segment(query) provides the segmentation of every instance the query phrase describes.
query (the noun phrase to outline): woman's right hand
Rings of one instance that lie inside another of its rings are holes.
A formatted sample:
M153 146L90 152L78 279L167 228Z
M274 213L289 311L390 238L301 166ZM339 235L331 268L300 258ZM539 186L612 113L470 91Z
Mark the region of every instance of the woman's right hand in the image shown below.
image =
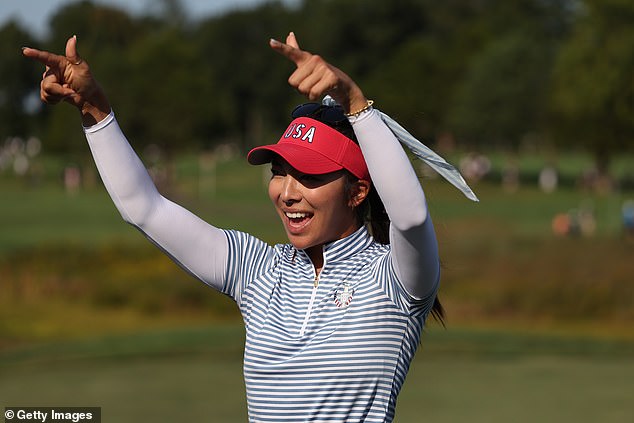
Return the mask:
M77 107L81 113L84 126L91 126L105 118L110 112L110 105L99 85L92 75L89 65L77 54L77 39L74 35L67 42L64 56L31 48L23 48L23 55L38 61L46 66L40 86L40 96L42 101L47 104L56 104L61 101L65 101Z

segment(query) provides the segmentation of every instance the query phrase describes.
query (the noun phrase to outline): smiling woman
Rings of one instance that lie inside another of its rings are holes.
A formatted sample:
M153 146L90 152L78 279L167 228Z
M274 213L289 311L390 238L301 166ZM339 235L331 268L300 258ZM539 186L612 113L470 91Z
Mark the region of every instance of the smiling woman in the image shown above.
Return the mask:
M350 77L318 56L300 49L292 32L283 43L271 39L270 47L297 65L288 83L311 100L327 95L328 104L310 103L296 107L290 124L276 144L258 147L248 154L250 164L272 163L269 195L285 229L289 243L271 246L249 234L211 225L161 195L122 132L107 99L91 73L88 63L77 55L75 36L68 40L64 56L27 48L23 53L47 65L41 84L41 99L51 105L63 101L76 106L81 114L87 139L103 182L123 219L139 229L181 267L207 285L233 298L242 313L246 329L244 372L250 420L261 422L302 421L392 422L395 413L396 401L415 353L428 315L442 312L436 297L440 277L438 248L423 189L397 136Z
M369 187L369 181L356 181L354 193L347 189L347 175L342 171L314 175L300 173L283 159L273 158L272 176L269 186L269 195L281 219L290 242L295 248L306 251L319 273L323 265L322 246L327 243L347 237L357 230L363 224L358 219L354 210L366 197Z
M294 247L306 251L319 273L323 265L322 245L349 236L363 224L355 210L366 198L370 190L370 177L360 147L341 133L314 118L298 115L310 109L312 116L317 111L327 110L341 121L348 122L340 108L323 106L315 103L298 107L293 114L295 118L284 133L277 144L255 148L247 155L251 165L272 162L272 176L269 186L269 195L282 221L289 240Z

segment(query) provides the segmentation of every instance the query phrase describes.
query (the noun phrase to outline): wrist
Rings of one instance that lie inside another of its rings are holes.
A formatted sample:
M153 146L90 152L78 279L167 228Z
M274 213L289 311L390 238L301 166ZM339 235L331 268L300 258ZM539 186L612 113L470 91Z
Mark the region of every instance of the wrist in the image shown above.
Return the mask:
M88 127L92 126L106 118L111 113L111 107L104 93L99 88L88 102L86 101L79 107L82 119L82 123L84 127Z
M345 114L353 114L357 112L361 109L367 106L368 100L361 89L355 84L348 91L344 100L338 103L342 105Z
M374 102L373 100L364 99L364 102L360 103L357 102L356 104L351 107L350 108L345 114L348 117L357 117L367 111L370 110Z

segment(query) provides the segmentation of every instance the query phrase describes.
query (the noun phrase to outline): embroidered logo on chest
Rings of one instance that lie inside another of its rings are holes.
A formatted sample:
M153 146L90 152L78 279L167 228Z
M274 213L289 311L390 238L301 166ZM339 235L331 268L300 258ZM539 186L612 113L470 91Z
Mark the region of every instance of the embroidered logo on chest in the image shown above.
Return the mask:
M334 303L340 308L344 308L348 307L352 300L354 292L354 288L351 287L348 283L344 283L341 287L337 288L334 294Z

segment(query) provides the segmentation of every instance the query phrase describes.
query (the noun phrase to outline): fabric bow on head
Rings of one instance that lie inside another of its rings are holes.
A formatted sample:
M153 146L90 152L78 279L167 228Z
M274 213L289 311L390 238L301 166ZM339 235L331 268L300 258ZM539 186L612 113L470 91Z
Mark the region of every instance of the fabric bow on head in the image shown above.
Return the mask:
M382 119L394 134L401 144L405 145L415 156L424 162L449 182L461 191L468 199L478 202L479 200L473 191L468 185L458 170L443 158L421 142L412 135L398 123L386 114L377 109ZM325 96L322 102L324 105L333 106L337 104L333 98L329 96Z

